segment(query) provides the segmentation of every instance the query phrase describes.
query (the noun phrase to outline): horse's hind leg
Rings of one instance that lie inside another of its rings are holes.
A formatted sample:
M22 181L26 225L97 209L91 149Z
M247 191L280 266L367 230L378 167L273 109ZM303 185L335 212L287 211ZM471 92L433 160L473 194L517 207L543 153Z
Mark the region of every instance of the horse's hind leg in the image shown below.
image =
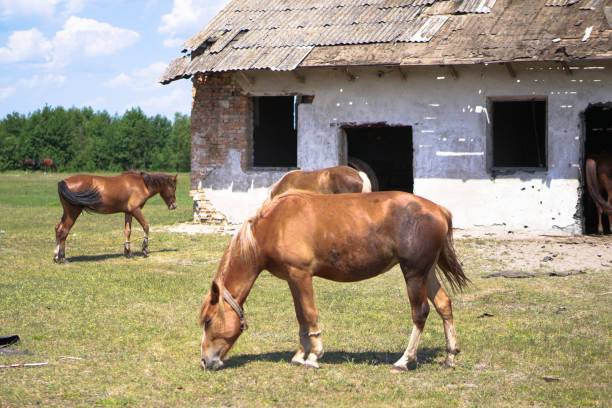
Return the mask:
M54 262L61 263L65 262L65 242L71 228L82 211L82 209L78 207L72 206L62 200L62 204L64 209L64 212L60 221L55 227L56 237L56 248L54 252Z
M408 345L403 355L393 366L392 371L397 372L407 370L409 365L417 363L417 352L418 346L429 312L429 306L427 298L427 274L422 273L418 270L409 268L405 263L401 262L400 264L406 283L407 290L411 306L412 313L413 327Z
M602 220L603 212L599 205L596 205L597 212L598 216L598 225L597 230L599 235L603 235L603 227Z
M443 321L444 330L445 334L447 355L445 361L444 366L448 368L455 368L454 358L460 351L457 346L457 343L452 310L452 304L450 298L436 277L435 269L433 266L429 274L427 284L427 291L428 297L433 304Z
M125 233L124 252L124 256L128 258L132 258L132 254L130 246L131 227L132 221L132 215L128 213L125 213Z

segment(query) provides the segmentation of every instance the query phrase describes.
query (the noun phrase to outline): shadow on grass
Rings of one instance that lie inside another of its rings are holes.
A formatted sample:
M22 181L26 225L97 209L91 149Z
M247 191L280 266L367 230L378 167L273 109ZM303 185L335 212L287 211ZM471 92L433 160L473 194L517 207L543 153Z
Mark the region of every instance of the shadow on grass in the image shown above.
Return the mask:
M67 259L69 263L78 262L93 262L105 260L110 259L120 258L124 258L123 252L118 252L114 254L105 254L86 256L79 256L68 258ZM157 253L178 252L178 249L163 249L157 250L149 251L149 255ZM133 252L132 258L143 258L143 252Z
M365 364L373 366L380 365L391 365L401 357L402 353L368 351L364 352L327 351L319 361L323 365L330 364ZM250 362L256 361L277 362L290 362L295 352L286 351L258 354L244 354L234 356L225 361L225 368L239 368ZM445 356L445 350L439 347L431 347L418 350L417 354L418 364L435 364L436 358ZM411 369L415 368L413 364Z

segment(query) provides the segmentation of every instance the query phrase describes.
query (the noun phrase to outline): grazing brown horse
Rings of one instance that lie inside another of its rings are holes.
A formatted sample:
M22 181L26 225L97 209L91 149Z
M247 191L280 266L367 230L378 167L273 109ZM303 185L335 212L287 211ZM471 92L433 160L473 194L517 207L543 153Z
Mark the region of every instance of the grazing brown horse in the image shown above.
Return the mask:
M597 208L598 216L598 233L603 235L602 212L608 216L610 227L612 230L612 154L602 154L589 157L586 161L586 177L587 189ZM607 201L602 195L602 193L607 195Z
M41 165L40 166L40 162L36 159L31 159L27 158L29 159L24 159L22 164L23 168L24 171L28 169L29 168L33 170L39 169Z
M304 190L328 194L370 192L372 191L370 181L366 174L347 166L338 166L319 170L309 171L296 170L290 172L285 175L275 184L271 188L270 197L273 198L292 189L297 190Z
M66 178L58 183L58 192L64 211L61 220L56 227L56 247L53 261L60 262L65 262L65 241L70 230L83 209L102 214L108 214L120 212L125 213L125 232L124 253L125 257L131 257L130 240L132 217L136 218L144 230L142 249L144 255L148 255L148 243L149 227L142 213L142 209L148 199L159 193L170 210L177 208L175 194L177 177L161 173L150 173L129 171L114 177L108 177L80 174Z
M50 168L52 168L54 172L57 172L57 166L55 162L52 158L44 158L41 163L42 167L43 167L47 170Z
M458 261L453 248L451 215L449 211L428 200L408 193L389 191L366 194L316 194L294 190L264 204L255 216L244 223L224 252L210 291L206 296L200 310L200 320L204 327L201 349L202 367L215 369L223 366L223 358L247 326L242 306L261 271L265 269L277 277L287 281L292 295L299 327L299 349L292 359L293 364L317 368L323 349L312 282L314 276L341 282L352 282L371 278L387 271L399 262L404 276L412 311L413 328L406 351L393 367L394 371L405 371L409 363L416 362L418 343L429 312L428 299L432 301L443 321L447 348L446 366L454 367L454 357L458 352L450 299L436 277L436 266L453 288L463 288L469 282Z

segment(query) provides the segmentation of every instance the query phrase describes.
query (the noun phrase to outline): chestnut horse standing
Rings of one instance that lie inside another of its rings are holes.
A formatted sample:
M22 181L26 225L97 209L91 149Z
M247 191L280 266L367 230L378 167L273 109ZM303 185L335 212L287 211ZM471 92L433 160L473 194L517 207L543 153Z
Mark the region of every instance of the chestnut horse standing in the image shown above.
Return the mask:
M610 227L612 230L612 154L602 154L589 157L586 161L586 180L588 191L597 208L598 216L598 233L603 235L602 213L605 213L608 217ZM607 195L607 202L602 195L602 192Z
M270 198L273 198L292 189L303 190L328 194L370 192L372 191L370 180L366 174L347 166L338 166L334 167L310 171L295 170L286 174L276 183L271 187Z
M318 359L324 354L312 282L314 276L341 282L353 282L370 278L387 271L399 263L404 276L412 311L413 328L406 351L393 367L393 371L404 371L417 357L417 348L429 311L428 299L432 301L443 321L447 353L445 366L454 367L454 357L458 352L450 299L436 277L436 265L453 288L464 288L469 282L458 261L453 248L451 215L448 210L426 199L407 193L393 191L375 192L368 194L317 194L301 191L293 191L280 196L264 204L255 216L244 223L224 252L210 291L206 296L200 310L200 320L204 327L201 349L201 363L206 368L219 368L223 366L222 360L247 325L242 306L261 271L265 269L277 277L287 281L292 294L299 327L299 348L292 360L293 364L318 368Z
M41 163L42 167L48 170L50 168L52 168L54 172L57 172L57 166L54 160L50 158L44 158Z
M114 177L107 177L81 174L69 177L58 182L58 192L64 211L61 220L56 227L56 247L54 257L54 262L65 262L65 242L70 230L83 209L102 214L108 214L120 212L125 212L125 232L124 253L125 257L131 257L130 240L132 217L136 218L144 230L142 250L145 257L148 253L148 243L149 227L142 213L142 209L148 199L159 193L170 210L176 209L176 201L175 194L177 177L161 173L134 172L130 171Z

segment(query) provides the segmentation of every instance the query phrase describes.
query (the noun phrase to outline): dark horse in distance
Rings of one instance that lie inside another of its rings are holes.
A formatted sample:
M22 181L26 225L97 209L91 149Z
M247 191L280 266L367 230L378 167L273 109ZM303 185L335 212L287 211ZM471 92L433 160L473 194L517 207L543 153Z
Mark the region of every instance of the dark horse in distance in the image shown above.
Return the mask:
M412 311L413 328L406 351L393 367L393 371L406 371L409 364L416 362L418 345L429 311L429 298L442 318L446 340L446 366L454 367L454 357L458 351L450 298L436 276L443 275L453 288L463 288L468 282L453 248L451 215L448 210L426 199L407 193L392 191L344 194L319 194L293 190L266 202L255 216L246 221L225 250L210 290L200 308L200 321L204 326L201 348L201 364L208 369L222 368L224 357L247 326L243 305L261 271L265 270L288 283L292 295L299 327L299 347L292 360L292 364L318 368L318 360L323 354L322 334L318 321L318 311L314 297L313 278L318 277L340 282L353 282L371 278L387 271L399 263L404 276Z
M28 169L29 168L32 170L36 170L41 168L41 166L40 162L36 159L25 158L22 163L23 169L24 171Z
M612 230L612 154L601 154L587 158L586 163L586 181L588 191L596 206L598 215L598 233L603 235L602 214L605 213L608 217L610 227ZM606 195L607 199L603 197L602 193Z
M159 193L170 210L177 208L175 195L177 176L160 173L150 173L129 171L114 177L107 177L81 174L69 177L58 182L58 192L64 212L60 221L55 228L56 234L56 247L54 255L54 262L65 262L65 242L70 230L83 209L102 214L109 214L121 212L125 213L125 232L124 253L125 257L131 257L130 240L132 217L136 218L144 230L142 249L144 255L148 255L148 243L149 227L142 213L142 209L148 199Z

